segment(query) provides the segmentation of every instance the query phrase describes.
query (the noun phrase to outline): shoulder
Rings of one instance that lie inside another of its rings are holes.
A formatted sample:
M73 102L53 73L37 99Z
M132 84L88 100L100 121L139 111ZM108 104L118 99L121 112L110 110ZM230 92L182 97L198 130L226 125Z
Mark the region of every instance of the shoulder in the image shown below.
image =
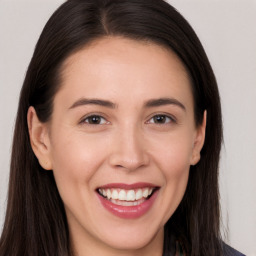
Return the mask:
M245 255L239 252L228 245L224 243L223 245L224 255L225 256L245 256Z

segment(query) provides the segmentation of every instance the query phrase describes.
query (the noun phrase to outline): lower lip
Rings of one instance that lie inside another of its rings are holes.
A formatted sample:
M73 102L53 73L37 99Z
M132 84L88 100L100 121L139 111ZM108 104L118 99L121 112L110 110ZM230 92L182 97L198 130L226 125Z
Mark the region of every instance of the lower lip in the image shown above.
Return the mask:
M138 205L134 206L123 206L117 205L106 199L97 193L98 196L102 205L110 212L115 215L121 218L132 219L138 218L142 216L148 212L152 206L153 205L158 193L158 190L154 192L154 193L151 197L142 203Z

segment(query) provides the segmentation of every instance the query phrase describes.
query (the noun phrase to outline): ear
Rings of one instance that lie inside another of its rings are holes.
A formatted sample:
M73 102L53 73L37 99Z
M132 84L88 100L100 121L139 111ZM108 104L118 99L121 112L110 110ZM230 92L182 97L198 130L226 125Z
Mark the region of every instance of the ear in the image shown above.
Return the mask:
M46 170L51 170L52 168L52 164L50 156L50 148L49 131L48 127L46 123L42 123L38 118L35 110L34 107L30 106L27 113L27 119L28 127L29 131L30 141L33 151L37 158L41 166Z
M196 133L196 134L193 145L193 149L191 161L190 165L195 165L199 162L201 157L200 152L204 144L205 138L206 125L207 115L207 111L205 110L204 112L203 121L201 125L197 128Z

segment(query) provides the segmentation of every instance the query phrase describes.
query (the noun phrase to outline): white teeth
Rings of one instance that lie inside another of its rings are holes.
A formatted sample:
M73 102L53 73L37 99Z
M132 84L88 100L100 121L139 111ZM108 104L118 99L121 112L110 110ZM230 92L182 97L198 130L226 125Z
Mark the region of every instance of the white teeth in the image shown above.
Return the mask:
M99 193L108 199L123 201L133 201L137 200L137 201L147 197L152 194L153 190L152 186L151 188L144 188L132 190L116 189L110 189L112 188L104 189L100 188L99 191Z
M143 190L143 197L146 198L148 197L149 193L149 189L147 188Z
M129 190L127 193L126 197L126 201L135 201L135 194L134 190Z
M142 198L143 197L142 190L143 189L139 189L136 193L136 198L134 199L138 200Z
M111 197L111 190L109 189L107 189L107 198L110 199Z
M122 201L118 200L110 199L111 202L117 205L126 206L134 206L138 205L142 203L147 199L143 198L137 201Z
M126 194L125 190L121 190L119 193L118 199L121 200L126 200Z
M113 190L112 194L111 198L112 196L112 199L118 199L119 198L119 194L117 190Z

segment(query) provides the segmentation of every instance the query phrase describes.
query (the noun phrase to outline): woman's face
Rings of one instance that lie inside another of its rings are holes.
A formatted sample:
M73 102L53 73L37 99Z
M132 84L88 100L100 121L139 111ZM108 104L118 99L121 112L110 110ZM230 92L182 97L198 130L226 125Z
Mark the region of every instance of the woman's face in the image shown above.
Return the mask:
M61 87L54 98L54 107L51 121L45 125L42 135L45 146L43 153L37 152L40 162L47 162L48 170L52 168L58 189L65 206L72 242L76 251L98 256L96 252L102 250L112 252L125 250L140 251L163 247L163 227L179 205L184 194L188 180L190 165L198 162L204 138L204 125L195 127L193 107L193 99L190 82L186 70L175 54L157 45L116 37L110 37L99 40L70 56L63 65Z

